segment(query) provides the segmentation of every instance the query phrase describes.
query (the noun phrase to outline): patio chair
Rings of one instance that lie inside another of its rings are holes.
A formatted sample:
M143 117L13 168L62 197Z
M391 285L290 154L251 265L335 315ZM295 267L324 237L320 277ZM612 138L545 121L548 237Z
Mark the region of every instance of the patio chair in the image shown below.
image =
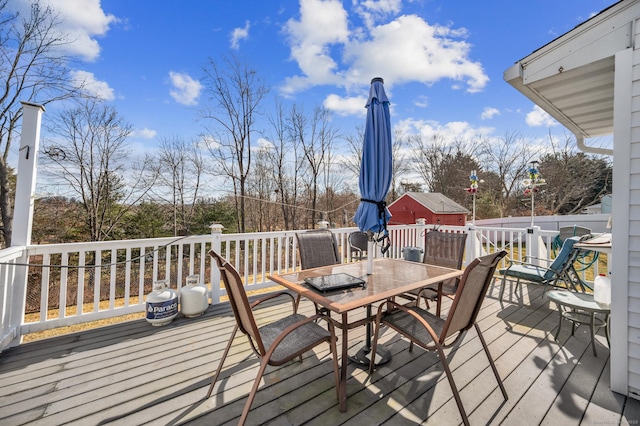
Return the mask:
M259 369L238 424L243 425L248 415L250 408L267 365L278 366L298 357L302 363L302 354L322 343L328 343L332 354L336 392L339 400L339 379L335 331L332 321L324 315L319 314L309 317L296 313L296 304L292 295L286 292L281 292L267 296L250 304L242 282L237 270L217 253L211 249L208 254L216 261L222 277L236 321L236 325L233 330L207 394L207 399L211 396L213 389L233 342L235 336L238 330L246 335L254 352L261 361ZM287 296L291 298L294 313L276 321L258 327L254 318L252 310L261 303L279 296ZM315 321L326 320L328 328L324 328Z
M578 250L573 250L573 245L584 237L570 237L566 238L558 254L551 264L547 267L530 264L527 260L531 259L546 260L537 258L533 256L526 256L525 261L518 261L510 259L507 267L503 268L498 271L502 278L500 293L500 300L503 296L507 277L516 278L516 286L514 292L520 287L520 279L544 285L543 296L549 285L557 287L560 280L565 283L566 287L578 291L577 287L580 286L583 292L585 289L585 285L579 277L573 266L573 262L578 254Z
M486 342L476 321L477 317L498 263L506 254L505 250L474 259L466 268L458 286L452 306L445 320L418 306L405 306L389 300L379 306L376 318L376 325L371 355L372 360L375 356L381 325L386 325L410 340L410 351L414 343L426 350L437 352L448 380L464 424L470 425L443 349L453 346L466 334L465 332L473 326L476 331L505 400L508 396L487 346ZM371 362L369 372L373 373L375 364Z
M301 269L309 269L319 267L332 265L341 263L336 237L329 229L319 229L317 230L312 230L300 233L296 233ZM316 313L322 313L330 315L329 310L320 307L314 302ZM298 307L301 297L299 294L295 303Z
M341 263L336 239L334 235L330 230L321 229L319 230L313 230L305 232L296 233L300 258L301 269L307 269Z
M433 230L425 234L425 250L423 259L423 263L457 269L461 269L463 260L466 241L468 233L449 233ZM420 298L436 301L436 315L441 316L441 304L443 296L450 297L456 294L459 278L455 278L438 283L437 288L427 287L410 293L417 296L415 303L419 305Z
M369 237L366 232L356 231L349 234L348 241L350 249L351 258L354 259L354 253L357 254L358 261L364 259L364 254L366 251L368 256L368 245Z

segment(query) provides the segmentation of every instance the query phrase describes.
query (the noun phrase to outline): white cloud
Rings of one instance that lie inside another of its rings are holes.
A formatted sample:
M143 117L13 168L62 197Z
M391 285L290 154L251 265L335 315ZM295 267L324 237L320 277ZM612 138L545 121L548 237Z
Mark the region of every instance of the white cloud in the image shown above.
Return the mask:
M535 105L532 110L526 116L526 123L531 127L541 127L543 126L548 127L552 127L558 125L558 122L551 116L546 112L539 107L540 106Z
M273 149L274 148L274 144L270 141L267 139L260 137L257 142L257 149L262 150L269 151Z
M429 85L443 79L452 79L455 85L465 82L468 92L476 92L482 90L489 80L479 63L468 59L470 45L464 41L456 39L465 31L453 30L444 26L430 25L421 18L414 15L404 15L389 23L375 27L371 30L369 39L350 43L345 47L345 62L350 64L349 76L368 75L375 73L384 77L386 82L393 84L405 82L419 82ZM349 82L356 84L356 80Z
M231 36L231 48L235 50L239 50L239 42L248 38L249 35L250 23L249 21L246 21L244 28L236 28L232 31Z
M94 74L86 71L79 70L77 71L71 71L70 73L75 85L82 87L85 92L93 96L96 96L104 100L109 101L114 100L115 98L113 89L109 86L107 82L96 80Z
M323 107L342 116L355 115L359 115L366 116L366 108L367 98L363 97L341 97L335 94L330 94L323 102Z
M60 14L61 22L57 29L71 42L64 46L65 53L79 57L83 60L88 61L96 60L100 53L100 47L95 37L103 36L108 32L110 25L118 21L116 17L103 11L99 0L40 0L41 5L49 5ZM28 13L33 0L14 0L8 4L11 9L24 14Z
M423 95L421 95L414 101L414 105L421 108L425 108L429 105L429 101L427 96Z
M389 88L394 84L417 82L429 85L445 79L452 80L452 89L463 89L471 93L483 90L489 79L480 63L470 58L471 45L466 41L467 31L463 28L429 24L421 17L414 15L402 15L385 24L356 27L349 21L349 16L342 3L336 0L300 0L300 19L290 19L284 28L290 46L291 58L296 61L301 73L286 79L281 90L283 94L290 95L317 85L336 85L345 87L348 91L361 88L367 84L372 76L383 76ZM376 2L366 1L357 4L355 12L374 11L383 17L400 11L400 5L393 0Z
M145 128L140 130L135 130L133 131L131 136L146 139L153 139L157 134L158 133L154 130L148 129L149 128Z
M291 49L291 58L296 61L303 72L304 76L295 76L288 78L282 91L286 94L291 94L317 84L338 84L341 79L337 75L337 64L331 56L330 47L335 44L345 44L348 40L349 35L347 13L340 0L300 0L300 20L290 19L285 26L285 31L288 36Z
M396 14L400 12L401 8L401 0L364 0L355 5L356 13L361 16L367 27L371 27L377 20L382 19L391 14ZM358 2L354 0L354 4Z
M407 119L399 122L396 127L402 130L404 134L411 135L419 135L424 138L429 139L436 136L444 143L451 143L455 141L469 141L486 138L493 134L495 129L491 127L475 127L467 122L450 122L442 124L436 121Z
M201 83L185 73L181 73L170 71L169 76L173 87L170 91L171 97L178 103L189 106L197 104L197 99L199 96L202 89Z
M481 120L486 120L491 119L497 115L500 115L500 111L498 109L491 107L486 107L483 111L481 115Z

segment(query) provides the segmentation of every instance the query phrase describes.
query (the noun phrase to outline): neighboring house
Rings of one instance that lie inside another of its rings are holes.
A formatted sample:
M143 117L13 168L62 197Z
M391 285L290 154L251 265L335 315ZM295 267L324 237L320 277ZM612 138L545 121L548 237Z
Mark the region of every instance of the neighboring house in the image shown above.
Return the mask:
M612 155L613 162L612 247L608 268L612 280L611 363L611 390L640 399L640 44L635 45L640 38L640 0L624 0L616 3L520 60L504 72L504 79L574 134L579 148L585 152ZM585 139L612 134L614 142L614 149L606 149L589 146Z
M425 219L425 224L454 225L465 225L467 216L470 212L469 210L440 193L407 192L387 207L392 215L389 224L417 224L419 219Z
M585 214L598 214L611 213L612 199L611 194L602 196L601 203L592 205L585 208L581 211Z

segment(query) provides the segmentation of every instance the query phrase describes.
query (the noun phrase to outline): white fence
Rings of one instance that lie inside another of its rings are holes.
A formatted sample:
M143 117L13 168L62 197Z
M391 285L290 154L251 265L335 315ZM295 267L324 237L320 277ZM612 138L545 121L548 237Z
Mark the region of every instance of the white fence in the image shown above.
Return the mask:
M221 229L213 226L211 235L86 243L36 245L23 248L12 248L0 251L0 350L18 343L24 334L144 311L144 298L156 279L167 279L173 289L181 289L187 275L199 274L210 287L211 303L215 304L224 299L225 291L220 285L219 273L207 253L213 247L232 263L244 278L247 291L258 290L274 286L267 276L292 271L298 266L296 239L296 231L236 234L222 234ZM468 232L465 263L481 254L498 249L506 249L510 258L521 258L524 252L547 258L553 258L552 245L558 231L543 231L536 227L532 228L456 227L439 227L446 232ZM401 259L403 247L424 247L424 233L433 226L415 225L389 226L391 247L384 256ZM347 238L356 228L331 229L337 237L342 262L352 261ZM377 249L375 256L382 256Z

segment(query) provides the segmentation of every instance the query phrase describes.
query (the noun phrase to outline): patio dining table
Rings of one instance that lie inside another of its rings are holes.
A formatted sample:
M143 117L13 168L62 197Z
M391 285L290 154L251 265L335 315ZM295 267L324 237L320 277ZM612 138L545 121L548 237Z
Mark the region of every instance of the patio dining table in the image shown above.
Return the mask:
M380 258L374 260L372 274L367 274L367 261L362 261L326 266L289 273L269 276L271 280L314 302L324 308L339 315L340 320L333 318L335 325L341 329L340 382L339 391L340 411L346 411L346 388L348 356L348 330L368 323L374 320L373 314L350 322L349 314L358 308L369 307L375 303L452 278L462 275L463 271L438 266L396 259ZM337 274L344 273L363 279L365 285L328 292L317 291L304 282L306 278Z

